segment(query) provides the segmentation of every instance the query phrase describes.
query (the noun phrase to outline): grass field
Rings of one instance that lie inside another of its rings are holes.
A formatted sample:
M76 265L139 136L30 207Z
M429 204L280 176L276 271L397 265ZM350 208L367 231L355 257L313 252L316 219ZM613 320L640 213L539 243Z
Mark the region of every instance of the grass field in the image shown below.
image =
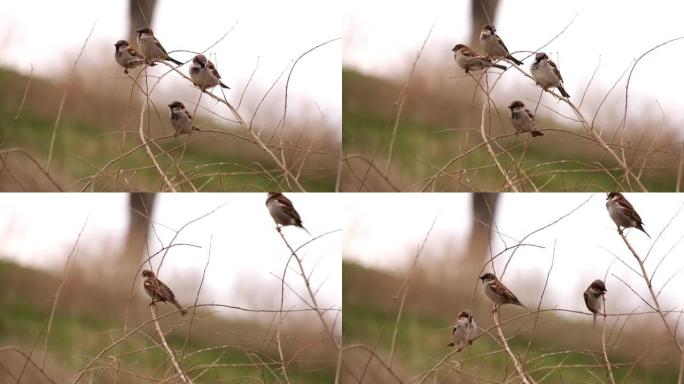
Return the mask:
M482 142L479 128L480 110L471 106L472 95L466 97L457 89L447 92L433 92L418 85L408 87L406 101L399 124L393 155L393 169L388 179L400 190L473 191L507 190L506 183L484 146L475 149L453 163L434 184L427 183L444 165ZM521 190L534 190L529 179L542 191L572 191L627 190L634 188L623 181L622 173L602 149L587 139L567 132L583 133L579 127L560 124L540 116L537 120L538 126L555 130L545 131L545 135L526 142L529 136L508 137L498 140L499 147L493 144L501 164ZM391 81L363 74L347 68L343 72L343 147L346 155L360 155L373 162L384 172L397 109L394 105L403 85ZM646 157L647 163L641 179L650 191L673 191L677 178L678 149L666 148L669 136L663 134L652 153L648 154L645 149L625 152L629 162L637 171ZM344 181L348 190L361 190L362 180L367 183L366 188L388 191L394 190L372 170L368 171L368 164L357 157L348 160ZM512 132L508 118L508 112L503 105L489 117L496 123L487 132L488 138ZM519 172L518 168L523 169L529 180ZM504 150L508 150L513 158L503 154ZM638 138L627 138L630 143ZM642 147L650 141L643 140Z
M595 383L608 382L601 352L599 327L592 329L591 322L577 322L551 315L542 315L528 351L532 319L513 322L503 327L511 348L524 363L526 369L537 382L558 383ZM458 311L468 303L468 298L459 296L431 284L429 278L413 278L398 328L394 372L407 382L416 382L438 362L454 350L449 347L451 326ZM404 277L370 269L346 261L343 265L343 302L344 310L343 325L344 341L347 346L362 344L376 350L379 356L387 362L391 353L392 339L400 299L395 297ZM515 375L512 363L493 338L486 335L478 338L472 346L459 354L452 354L426 382L453 383L500 382L506 377ZM655 352L644 355L648 341L630 331L625 331L609 352L616 383L671 383L677 380L678 360ZM368 353L360 349L353 349L349 357L356 380L365 373L370 382L397 382L376 361L368 365ZM487 328L493 325L489 306L482 305L473 308L479 328ZM503 320L523 313L518 308L504 308L502 316ZM670 363L662 366L660 358Z
M175 351L185 350L181 364L195 383L224 382L277 382L285 379L279 370L280 358L272 343L261 338L269 334L266 325L245 320L230 320L212 315L209 311L202 311L196 316L190 337L185 341L188 323L172 317L160 321L168 342ZM53 318L47 346L46 372L57 382L67 382L99 352L121 337L126 294L117 294L92 285L79 283L65 285ZM16 347L27 353L33 349L33 359L40 364L43 354L44 336L53 295L59 284L59 279L43 272L22 267L0 260L0 367L0 382L12 382L26 361L8 348ZM172 369L168 358L158 345L158 337L150 324L107 351L84 378L86 382L96 381L103 383L115 382L115 366L119 365L118 382L144 382L169 375ZM329 383L334 380L335 370L334 355L320 348L300 344L300 339L305 337L306 330L285 331L284 353L290 360L287 369L290 383ZM129 330L150 318L146 299L134 299L130 313ZM23 383L47 383L30 365L25 372ZM167 308L162 307L158 311L163 315Z
M79 190L87 184L88 178L94 175L110 161L140 145L141 141L137 130L139 111L138 107L127 108L126 104L128 93L125 89L110 98L73 86L68 95L56 138L50 171L57 183L65 190ZM156 143L171 155L173 162L152 144L152 149L161 167L175 183L179 179L175 164L182 158L181 169L197 188L206 191L257 191L272 190L287 187L279 185L281 172L255 144L235 137L243 135L236 126L228 126L202 121L202 129L222 132L195 132L186 144L186 137L161 139ZM40 78L33 78L19 118L15 120L29 78L0 68L0 86L3 90L3 97L0 103L0 135L2 142L0 149L22 148L45 167L63 87ZM139 148L115 162L86 189L97 191L158 190L163 187L161 179L144 148ZM313 153L308 156L300 180L306 189L312 191L328 191L334 189L337 150L333 140L314 132L319 135ZM3 154L4 166L0 175L0 190L56 190L55 186L39 173L23 155L17 153ZM153 137L172 135L166 105L160 105L158 116L155 111L150 118L153 128L145 133ZM295 174L303 157L301 152L289 152L285 155ZM305 131L296 135L300 147L307 148L310 137ZM126 114L128 122L125 142L121 133ZM187 183L178 185L180 190L191 191L191 187ZM293 132L298 132L299 128L291 127Z

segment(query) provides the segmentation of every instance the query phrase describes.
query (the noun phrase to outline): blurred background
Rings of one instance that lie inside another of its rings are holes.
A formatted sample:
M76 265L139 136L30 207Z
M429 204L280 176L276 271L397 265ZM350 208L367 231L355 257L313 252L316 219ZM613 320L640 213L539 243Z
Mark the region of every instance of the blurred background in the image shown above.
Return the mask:
M558 309L540 313L538 319L520 307L503 306L501 322L514 319L503 327L511 347L535 380L556 383L581 382L607 382L601 347L601 317L594 328L581 294L595 278L604 280L607 286L606 303L608 313L626 315L607 318L606 338L616 383L675 382L679 367L679 353L657 314L634 314L653 311L636 294L652 303L637 262L624 244L605 208L605 194L532 194L520 193L498 194L348 194L345 209L348 213L343 242L343 326L348 378L376 383L397 382L389 373L359 345L365 345L387 363L391 362L393 333L404 289L407 293L398 328L392 372L407 381L420 382L424 374L446 357L443 364L425 382L455 383L470 382L500 382L508 374L515 374L511 362L494 339L486 334L476 340L472 348L450 356L451 328L461 310L472 309L479 328L492 328L491 301L484 296L479 278L483 270L500 275L508 263L502 282L530 309ZM645 266L663 310L681 311L684 263L681 258L684 197L677 194L625 194L642 218L651 237L631 228L625 231L628 240L645 261ZM667 316L676 329L679 314ZM498 255L492 267L486 264L491 255Z
M454 191L503 190L506 183L484 147L477 148L438 173L449 161L482 143L480 131L482 97L475 95L475 81L454 63L452 48L458 43L467 44L479 52L479 30L489 20L514 56L522 61L527 72L534 59L528 56L541 47L559 67L572 100L616 152L623 147L625 159L649 190L673 191L677 188L684 110L677 85L684 80L681 73L667 69L669 64L684 59L684 39L659 47L639 61L631 75L628 106L625 112L625 87L636 59L647 51L671 39L684 37L684 29L677 16L684 11L684 3L668 0L655 3L608 1L599 3L582 0L551 5L541 0L482 0L462 1L428 0L419 5L408 3L392 5L351 0L345 3L343 25L343 126L346 163L343 187L348 190ZM585 137L587 133L568 106L545 94L536 109L541 90L514 69L505 71L490 95L495 105L488 113L487 137L513 132L507 107L512 100L522 100L537 115L537 125L545 135L530 141L526 135L502 138L492 145L499 159L514 180L526 179L515 172L518 167L525 171L528 181L520 181L520 190L533 190L532 181L540 190L594 190L632 189L615 169L616 163L599 145ZM428 38L407 89L403 109L398 108L401 94L420 48ZM400 111L391 169L387 173L390 139ZM499 70L487 75L490 87L499 77Z
M148 296L144 292L139 272L145 256L154 255L150 264L155 272L163 259L158 277L172 289L181 305L210 304L237 306L247 310L208 306L198 308L191 326L189 317L173 314L160 321L172 349L185 351L181 364L192 378L213 363L215 367L195 382L267 376L264 381L282 380L279 354L275 340L279 319L277 314L267 311L280 308L281 277L286 269L283 308L287 310L309 310L311 301L296 262L289 259L290 254L264 204L267 194L190 194L6 194L0 202L0 292L0 382L16 382L26 360L8 348L19 348L32 356L56 382L66 382L104 348L121 337L126 322L128 331L150 319ZM341 222L336 208L321 194L289 194L311 235L296 227L283 228L284 236L298 252L320 308L327 308L323 317L338 339L341 333ZM329 383L333 380L338 352L314 311L286 312L280 331L289 380L298 383ZM136 377L162 378L170 361L157 345L159 339L150 323L107 352L87 376L94 382L134 382ZM23 382L40 383L47 382L30 364L23 374ZM46 327L53 299L57 304L44 354ZM159 316L175 310L171 305L157 304Z
M229 89L224 94L268 144L286 147L283 156L294 173L301 169L300 179L307 190L333 190L341 140L341 42L337 39L314 50L298 61L290 79L286 119L282 122L287 80L295 60L307 50L341 35L338 5L305 0L284 3L266 0L238 3L219 1L118 0L101 3L80 0L58 3L41 0L0 3L0 32L4 49L0 64L0 131L3 149L21 148L46 169L50 143L63 95L68 88L58 126L50 174L64 190L159 190L160 179L143 149L135 149L141 142L138 132L142 95L114 60L114 42L124 38L137 48L134 30L149 23L163 46L179 61L189 62L196 52L204 52L215 63ZM205 96L199 99L200 91L163 64L148 69L149 86L164 76L151 97L150 114L145 120L145 133L151 138L173 134L167 105L174 100L182 101L196 116L196 125L209 132L194 134L190 140L168 138L151 145L163 169L172 174L175 161L195 186L204 190L274 190L279 185L279 172L260 148L244 139L246 135L227 108ZM0 190L56 190L56 186L20 152L1 153L3 161ZM117 160L89 185L88 178L112 160ZM92 28L92 32L73 74L71 70ZM193 190L186 182L178 189ZM189 63L179 69L187 75ZM163 148L172 158L159 154Z

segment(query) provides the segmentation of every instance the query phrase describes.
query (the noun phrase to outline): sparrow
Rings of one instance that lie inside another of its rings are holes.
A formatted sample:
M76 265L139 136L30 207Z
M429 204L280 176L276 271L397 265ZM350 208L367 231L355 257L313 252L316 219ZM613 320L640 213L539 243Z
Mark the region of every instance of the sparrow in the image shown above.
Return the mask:
M118 64L124 68L124 73L128 75L128 69L132 69L137 67L147 62L146 61L145 58L133 48L129 46L131 45L125 40L120 40L115 43L115 59Z
M530 132L532 137L543 136L543 133L537 130L536 128L534 115L526 108L523 102L515 100L507 107L510 109L511 117L511 122L515 129L517 134L526 132Z
M190 135L192 131L201 131L193 125L193 118L187 110L182 102L178 101L175 101L168 105L170 109L170 117L172 126L175 130L174 137L176 137L182 134L186 134Z
M491 59L499 59L504 58L510 60L518 65L522 65L523 62L513 57L510 53L500 37L495 33L496 29L491 24L486 24L481 28L480 42L484 49L487 57Z
M270 214L277 225L277 230L280 232L282 226L294 225L303 229L310 234L310 233L307 229L303 227L301 218L290 200L281 193L269 192L267 197L266 204Z
M187 311L178 304L173 293L168 286L155 277L155 274L149 270L143 270L142 275L144 279L143 285L146 292L152 299L152 303L159 302L167 302L172 304L177 307L182 315L186 315Z
M139 48L144 57L153 62L155 61L166 60L170 61L178 65L182 65L183 63L170 57L159 41L158 41L149 27L142 27L137 30L138 35L137 39Z
M470 71L479 71L491 67L498 68L504 70L508 69L505 66L492 63L488 58L478 55L471 49L467 46L463 44L457 44L452 50L454 53L454 59L459 66L464 69L467 74Z
M563 79L555 63L549 59L546 53L542 52L537 52L535 56L535 60L530 67L530 72L536 83L546 90L550 87L556 87L564 97L570 97L563 87Z
M585 291L583 295L585 303L588 309L594 314L593 319L594 327L596 322L596 315L603 310L603 299L604 295L607 291L605 285L603 281L599 279L593 281L590 285Z
M643 227L643 223L639 215L633 207L621 193L617 192L611 192L607 194L606 207L611 218L616 224L618 229L618 233L623 234L621 227L625 228L629 228L631 227L636 228L646 234L650 239L650 236Z
M207 59L204 55L198 54L193 59L189 71L190 76L194 84L203 90L219 85L223 88L230 89L230 88L220 81L221 77L212 62Z
M484 292L488 298L495 303L495 307L492 312L496 311L498 306L506 304L513 304L525 308L523 304L518 299L504 284L500 282L494 274L490 273L485 273L480 278L484 286Z
M453 326L452 337L453 342L449 343L448 346L456 347L458 353L467 345L472 345L475 336L477 332L477 326L471 311L465 310L458 314L457 324Z

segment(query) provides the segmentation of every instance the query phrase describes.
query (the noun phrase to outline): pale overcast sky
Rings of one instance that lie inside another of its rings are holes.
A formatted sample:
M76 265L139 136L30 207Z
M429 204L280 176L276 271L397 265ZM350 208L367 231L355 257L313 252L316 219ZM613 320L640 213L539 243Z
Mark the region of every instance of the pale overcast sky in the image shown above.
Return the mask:
M587 99L597 102L636 58L651 48L670 39L684 36L684 24L680 21L684 11L684 2L675 0L643 1L590 1L502 0L496 22L497 31L511 51L534 50L552 39L577 15L573 24L557 39L544 49L559 65L565 81L566 88L574 100L578 101L600 59L600 67ZM453 61L453 53L449 50L457 43L467 43L470 30L470 1L428 0L417 2L394 2L390 5L384 1L349 0L344 3L343 31L344 35L343 60L345 66L357 68L364 72L386 77L405 77L414 58L434 21L434 28L421 62L439 62L451 65L449 73L435 73L456 87L458 82L448 77L463 74ZM640 62L632 78L630 94L634 102L631 110L635 115L644 114L661 117L656 101L661 104L670 123L680 127L684 121L684 106L681 95L681 86L684 82L684 72L677 70L684 59L684 39L655 51ZM494 97L517 92L530 97L539 93L526 90L535 86L515 71L507 71ZM615 101L624 101L624 80L617 89L620 95ZM528 58L524 64L527 69L534 59ZM521 59L526 55L516 54Z

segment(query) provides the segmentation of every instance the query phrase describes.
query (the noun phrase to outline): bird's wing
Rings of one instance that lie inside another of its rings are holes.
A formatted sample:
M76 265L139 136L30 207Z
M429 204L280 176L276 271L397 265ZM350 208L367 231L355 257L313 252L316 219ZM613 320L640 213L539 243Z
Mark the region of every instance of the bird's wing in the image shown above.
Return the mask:
M587 289L583 294L583 299L584 297L585 304L589 310L593 313L593 312L590 307L589 302L589 292Z
M208 61L207 66L207 67L211 72L213 75L219 79L221 78L221 77L216 68L214 64L210 61Z
M509 51L508 49L505 45L503 41L498 35L494 34L493 37L495 37L498 42L505 51L507 55L508 53L509 55Z
M551 67L554 73L559 79L562 83L563 81L563 80L559 70L557 66L553 61L549 60L547 60L548 63Z
M157 280L159 284L159 291L161 296L168 301L172 301L171 302L175 301L175 296L173 292L171 291L169 287L162 282L158 280Z
M634 220L639 224L643 224L642 219L628 200L622 196L622 198L617 201L621 209L625 215Z
M154 36L152 36L154 42L160 49L163 53L167 54L167 52L163 46L161 44L158 39Z
M301 219L298 213L294 207L292 202L288 198L281 194L279 194L274 198L282 207L284 212L289 216L295 219L297 223L301 223Z
M130 46L127 50L128 54L136 58L143 59L144 61L144 56L131 47Z
M513 292L500 282L498 282L498 281L494 283L492 288L498 292L501 296L505 296L506 297L513 303L517 304L522 305L519 300L513 293Z

